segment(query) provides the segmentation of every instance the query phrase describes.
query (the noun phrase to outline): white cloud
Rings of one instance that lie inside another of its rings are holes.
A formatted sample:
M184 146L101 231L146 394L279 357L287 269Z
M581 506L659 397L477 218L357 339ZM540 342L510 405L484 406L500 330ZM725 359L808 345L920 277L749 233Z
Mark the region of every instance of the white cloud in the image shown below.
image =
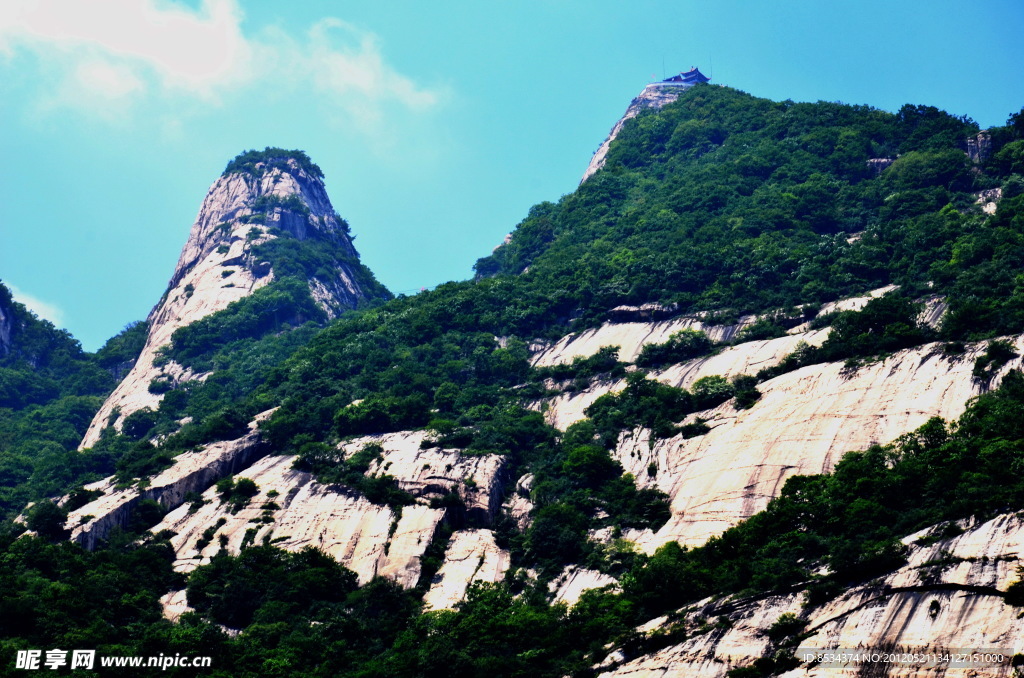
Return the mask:
M23 304L30 310L41 318L48 320L58 327L62 327L64 320L64 311L55 305L41 300L36 297L24 292L14 285L7 281L4 281L4 285L10 290L14 300Z
M204 0L196 10L162 0L0 0L0 55L30 54L37 60L48 82L40 82L44 109L60 107L96 112L107 110L111 102L122 107L145 96L181 96L216 104L235 92L285 82L328 97L360 125L371 125L392 106L418 112L436 105L440 94L417 84L385 63L375 36L333 17L321 20L305 34L297 37L271 26L249 36L242 31L242 11L235 0Z

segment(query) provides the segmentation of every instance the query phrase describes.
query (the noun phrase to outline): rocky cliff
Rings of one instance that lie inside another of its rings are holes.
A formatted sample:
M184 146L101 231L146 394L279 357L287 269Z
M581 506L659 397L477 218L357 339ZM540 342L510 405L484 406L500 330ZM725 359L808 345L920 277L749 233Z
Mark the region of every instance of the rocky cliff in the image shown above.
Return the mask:
M108 424L118 427L125 416L144 407L156 408L162 396L149 391L151 380L159 378L175 383L201 377L172 362L156 366L157 350L170 343L174 331L220 310L275 280L274 263L258 255L259 245L287 235L302 241L317 241L329 246L334 263L334 275L308 280L312 296L331 317L376 293L361 286L358 257L347 231L347 225L338 217L328 197L320 174L291 156L224 173L209 189L163 296L149 315L149 335L137 362L95 416L79 448L92 447Z
M408 587L425 584L427 609L451 608L463 599L472 582L501 581L510 565L509 554L498 546L489 525L502 510L523 527L530 522L532 478L526 475L512 484L505 458L432 447L422 430L367 436L341 443L347 456L374 442L384 451L365 474L391 476L416 502L401 509L374 503L342 486L326 485L294 467L295 457L275 455L254 424L245 436L177 456L174 465L151 479L145 488L117 488L111 479L90 486L104 494L70 514L68 524L75 540L90 548L127 520L140 499L153 499L169 511L153 532L172 531L176 570L189 571L204 563L222 547L235 554L248 543L272 543L291 551L314 545L335 557L365 582L379 574ZM711 430L701 437L654 440L644 428L624 432L612 454L640 486L659 488L671 498L671 518L658 532L627 530L621 535L649 554L670 540L696 546L764 508L791 475L828 472L845 452L891 441L935 416L954 419L983 388L970 377L974 360L985 346L967 345L962 356L950 357L933 344L902 351L852 371L840 363L811 365L759 384L762 397L750 410L736 410L731 402L695 415L707 420ZM760 656L767 647L764 631L785 611L800 611L800 596L780 597L741 602L706 601L705 608L734 620L727 634L709 635L645 656L614 655L605 667L622 675L717 675ZM976 605L955 588L920 592L898 577L892 583L852 593L832 605L814 625L842 630L854 642L906 640L891 622L900 615L913 615L937 596L943 606ZM534 363L552 365L588 355L614 342L629 361L648 343L662 341L679 328L699 328L721 339L732 338L752 317L730 326L705 325L698 317L662 321L613 323L536 348ZM802 343L820 345L830 331L797 326L787 336L730 345L713 355L666 367L651 374L664 383L686 388L704 376L751 374L776 363ZM598 397L625 385L617 381L596 383L582 392L560 395L537 404L550 423L563 430L583 417L585 408ZM610 576L573 566L549 586L554 599L573 604L584 590L617 584ZM230 474L254 480L260 492L239 509L223 501L213 484ZM424 582L423 558L432 543L445 548L440 569ZM824 306L821 310L858 309L885 289ZM934 639L956 638L956 622L975 608L950 615ZM1004 557L1008 549L982 546L962 558ZM866 600L890 610L869 625L864 619ZM942 313L941 299L930 299L921 317L934 323ZM980 572L952 583L974 586L990 573ZM1020 356L1005 363L999 374L1022 365ZM656 672L658 662L677 667L666 674ZM930 555L912 558L909 573ZM1024 338L1012 338L1018 352L1024 353ZM443 524L455 529L449 538L441 530Z
M808 663L779 675L790 677L917 676L1013 676L1009 658L1023 650L1024 617L1004 602L1004 590L1019 577L1015 572L1021 553L1024 524L1018 514L1003 514L985 522L962 521L954 527L940 526L907 536L903 541L909 548L908 563L893 573L852 589L823 604L807 606L804 593L745 599L704 600L690 607L677 622L662 617L645 624L638 633L653 639L669 630L687 639L635 657L620 649L613 651L603 663L600 675L635 678L675 676L725 677L730 670L747 665L771 651L768 630L784 613L799 615L806 623L806 635L799 644L803 648L840 648L848 651L898 649L918 653L995 652L1004 655L1003 662L974 662L969 666L924 668L913 663L816 665Z
M168 512L152 532L172 531L176 570L187 572L206 562L223 547L236 554L246 544L272 543L288 551L313 546L329 554L355 572L363 584L375 576L389 577L408 589L418 584L421 573L421 561L442 523L488 525L497 514L507 481L506 460L499 455L464 455L457 450L424 447L423 431L366 436L342 444L348 456L370 443L380 444L383 454L366 472L367 476L389 475L412 497L416 503L399 508L373 503L345 487L320 483L309 473L294 469L295 456L275 455L256 427L270 412L258 416L247 434L238 439L210 444L205 449L178 455L174 465L150 479L146 487L117 487L112 477L87 487L103 495L70 513L67 526L75 540L91 550L115 528L125 526L141 499L155 500ZM459 602L472 581L500 581L509 565L508 553L497 547L490 529L478 528L452 535L447 558L428 593L427 606L446 607ZM230 474L255 481L260 492L241 508L224 502L214 484ZM437 502L453 495L457 502Z
M982 392L982 385L971 378L974 361L985 349L986 343L968 345L963 355L945 356L937 343L901 351L852 371L840 363L811 365L759 384L762 397L750 410L737 410L730 402L691 417L705 419L711 430L700 437L653 440L645 428L623 433L613 455L641 486L655 487L670 495L673 517L656 533L634 533L629 536L648 552L671 540L696 546L766 507L790 475L828 473L845 452L888 443L937 416L951 421L963 413L969 399ZM666 367L651 376L671 386L687 388L702 377L750 375L778 363L801 344L821 345L830 330L809 330L801 325L784 337L740 343L709 356ZM735 335L735 326L707 326L692 318L654 323L610 324L565 338L535 354L536 364L550 365L593 354L603 345L620 345L620 358L633 361L645 344L661 342L677 329L700 329L717 338ZM594 384L585 390L562 394L536 404L551 425L563 430L585 417L585 410L604 394L624 389L625 380ZM860 309L868 299L892 289L884 287L865 296L825 305L820 311ZM921 318L934 323L943 306L940 300L928 300ZM1023 366L1018 356L1005 364L1000 373ZM1024 337L1010 338L1018 353L1024 351Z
M609 147L621 131L626 122L635 117L645 109L659 109L670 103L674 102L686 88L678 86L672 87L666 87L659 83L652 83L644 88L640 94L632 100L623 116L612 128L608 136L596 150L581 179L581 184L604 166Z

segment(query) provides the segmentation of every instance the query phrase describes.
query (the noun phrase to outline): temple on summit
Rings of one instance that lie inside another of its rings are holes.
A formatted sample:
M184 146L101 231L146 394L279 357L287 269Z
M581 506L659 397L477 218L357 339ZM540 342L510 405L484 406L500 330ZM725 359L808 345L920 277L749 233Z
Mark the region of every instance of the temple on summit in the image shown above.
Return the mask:
M683 72L661 81L653 84L657 86L670 87L687 87L698 84L710 82L710 78L702 74L697 67L692 67L689 71Z

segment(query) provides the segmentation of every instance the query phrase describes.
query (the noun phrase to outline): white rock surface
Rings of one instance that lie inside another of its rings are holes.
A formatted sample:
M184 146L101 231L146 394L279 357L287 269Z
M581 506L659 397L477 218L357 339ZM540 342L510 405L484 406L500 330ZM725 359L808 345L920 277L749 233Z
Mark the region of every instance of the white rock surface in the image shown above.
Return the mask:
M584 358L596 354L602 347L619 346L619 361L634 362L645 345L666 342L673 333L683 330L703 331L714 343L731 342L742 329L758 321L760 316L750 315L742 316L735 325L718 325L706 323L700 315L691 315L655 322L607 322L596 328L567 335L553 344L539 346L533 351L532 364L539 367L571 363L574 358ZM897 289L896 285L889 285L869 292L861 296L826 303L819 308L818 315L850 310L860 310L872 299L882 296ZM934 323L945 308L940 297L928 297L922 320ZM801 337L812 344L811 337L820 335L811 332L808 322L789 330L789 335L810 335Z
M73 539L91 549L115 527L127 524L132 508L142 499L155 499L171 511L151 531L171 530L177 570L187 572L208 561L222 546L235 554L246 544L272 543L289 551L311 546L324 551L355 572L362 584L376 576L389 577L408 589L416 585L421 573L420 560L450 508L430 508L430 500L455 492L466 506L466 516L485 523L497 515L506 482L505 459L497 455L465 455L456 450L422 449L423 431L366 436L346 442L343 450L351 455L370 442L383 448L382 458L370 466L367 475L389 474L417 501L398 512L386 506L373 504L348 488L318 483L309 473L293 470L294 456L267 456L270 451L255 427L270 411L257 417L249 434L237 440L211 444L201 451L179 454L174 465L151 479L147 489L116 489L112 477L88 487L104 491L103 496L71 513L68 523ZM457 534L453 541L453 557L469 548L483 557L472 574L459 584L463 569L450 562L441 576L445 583L433 594L435 607L459 601L472 580L498 581L508 567L508 554L495 547L491 531L479 529ZM261 492L234 515L221 501L214 486L218 479L229 475L254 480ZM194 509L183 500L188 492L201 494L206 503ZM168 613L180 614L175 600L167 600Z
M714 342L730 341L739 330L757 320L756 316L744 316L736 325L719 325L707 324L698 316L685 316L657 322L642 322L606 323L596 328L568 335L535 353L532 360L534 366L539 367L569 363L576 357L588 357L595 354L603 347L619 346L619 361L634 362L645 344L665 343L673 333L683 330L703 331Z
M87 489L102 491L103 496L69 513L67 524L72 540L91 550L116 527L126 527L133 508L143 499L155 500L168 509L180 505L187 493L201 492L222 477L241 471L270 451L257 430L251 432L236 440L213 443L199 451L182 453L176 457L173 465L150 479L148 486L141 491L135 486L118 489L112 477L87 485ZM255 430L255 421L251 428Z
M427 610L452 608L464 599L469 586L475 582L497 582L502 580L511 563L508 552L498 547L495 542L493 532L485 529L468 529L455 532L450 539L446 550L444 563L433 579L431 586L424 598L424 605Z
M419 559L444 515L444 511L419 504L403 507L400 518L390 507L374 504L344 488L317 483L310 474L292 469L293 456L273 456L264 458L236 476L253 479L261 492L246 507L233 514L220 501L214 487L202 494L207 503L190 513L190 505L182 505L166 515L153 531L170 530L176 533L171 542L178 556L175 566L178 571L189 571L206 562L221 548L221 536L226 537L225 549L236 554L244 543L260 544L267 541L287 550L296 551L311 545L332 556L356 573L361 584L377 576L390 577L407 588L416 585L420 570ZM211 539L201 549L198 542L209 528L213 528ZM270 501L281 508L264 512L263 506ZM274 489L280 494L272 498L267 495ZM273 520L263 523L264 514Z
M758 385L763 397L749 410L736 411L729 402L700 416L709 418L710 433L686 441L679 437L650 443L647 430L624 433L614 454L627 471L635 475L639 483L657 487L671 496L672 517L658 532L640 543L648 553L671 539L695 546L764 508L790 475L828 472L844 453L890 442L937 416L951 421L963 412L969 399L981 391L971 377L974 359L984 348L984 344L974 345L956 361L941 356L936 343L900 352L849 374L840 364L811 365ZM1000 373L1021 365L1021 357L1011 360ZM646 471L652 462L658 470L652 479ZM1024 350L1024 339L1015 339L1018 352Z
M554 595L554 602L562 602L572 606L578 602L584 591L618 584L617 580L613 577L594 570L574 566L570 566L560 575L549 584L549 589Z
M411 431L359 437L344 444L345 453L351 455L369 443L379 444L384 450L383 459L370 465L368 475L390 475L396 479L400 488L420 498L432 499L455 491L466 506L467 512L475 518L489 523L500 508L502 492L508 479L505 471L506 459L499 455L467 455L455 450L446 450L434 447L425 449L421 447L426 435L423 431Z
M508 494L503 509L516 523L521 531L528 526L531 512L533 511L534 505L530 499L534 477L531 473L518 478L514 491Z
M976 204L980 205L982 210L985 214L992 215L997 211L998 203L1002 196L1002 188L994 188L975 193L976 199Z
M801 342L811 345L820 345L828 337L828 328L796 335L789 335L769 340L758 340L723 348L718 354L671 366L651 374L652 378L677 387L687 388L700 378L717 375L729 378L742 374L755 374L761 369L775 365L799 346ZM585 410L602 395L620 390L625 387L625 380L597 383L583 391L564 393L547 400L538 406L544 414L548 423L562 430L585 417Z
M1005 514L979 524L968 524L966 533L924 547L913 543L928 530L903 540L911 547L908 564L878 581L857 587L826 604L809 611L802 607L803 594L721 602L702 601L686 618L687 628L699 626L698 618L715 619L724 615L733 621L731 628L693 635L684 642L641 657L610 662L604 676L639 678L670 676L725 676L730 669L751 664L769 645L764 633L785 611L807 618L810 636L801 642L801 647L816 648L876 649L897 646L912 652L936 652L954 649L1001 649L1009 656L1024 650L1024 621L1017 608L1007 607L999 593L1018 577L1015 571L1024 545L1024 522L1018 514ZM888 676L1011 676L1010 667L928 671L905 666L889 668ZM801 667L782 675L786 676L847 677L869 675L852 668ZM940 559L950 564L943 566L931 565Z
M79 447L83 449L94 445L105 427L112 423L118 428L124 417L143 408L157 409L162 396L148 391L151 380L160 377L178 383L198 377L172 363L159 368L154 363L159 348L170 343L173 331L224 308L270 282L274 277L269 262L259 261L252 251L252 247L275 237L267 231L276 227L290 232L300 239L317 238L330 240L347 256L357 256L350 240L337 221L321 180L308 174L292 159L289 171L271 170L256 178L247 174L233 173L218 178L210 188L184 246L166 292L148 316L150 334L135 365L97 412ZM332 316L346 308L352 308L364 296L347 265L340 265L337 280L330 288L319 282L310 285L314 297ZM269 195L281 197L298 196L310 210L309 217L278 209L269 210L266 225L242 223L258 197Z
M183 614L195 611L187 604L187 590L171 591L160 598L164 617L175 623Z

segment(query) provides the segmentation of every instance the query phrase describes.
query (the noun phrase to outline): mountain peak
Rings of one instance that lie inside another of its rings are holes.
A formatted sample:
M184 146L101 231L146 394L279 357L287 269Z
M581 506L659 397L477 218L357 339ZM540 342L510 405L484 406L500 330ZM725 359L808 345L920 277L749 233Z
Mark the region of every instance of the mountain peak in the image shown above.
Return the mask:
M686 90L696 85L708 83L709 79L695 67L688 71L683 72L660 81L648 84L631 102L625 113L613 127L608 136L595 152L580 182L583 183L604 166L609 147L619 134L626 122L646 109L659 109L673 102Z
M98 412L80 446L94 445L106 425L118 426L123 417L148 406L155 409L163 396L149 391L151 382L182 383L196 376L173 362L157 361L159 347L170 344L175 331L225 308L277 280L297 279L306 285L312 298L329 319L373 299L391 296L360 262L350 236L348 223L336 212L326 192L321 169L303 152L269 147L263 151L247 151L234 158L208 190L164 294L149 315L149 336L138 362Z
M289 171L301 170L314 177L322 179L323 175L322 170L309 157L303 150L288 150L277 147L268 147L261 151L253 149L241 153L228 163L221 176L225 176L234 173L249 174L255 176L260 176L267 171L274 169Z

